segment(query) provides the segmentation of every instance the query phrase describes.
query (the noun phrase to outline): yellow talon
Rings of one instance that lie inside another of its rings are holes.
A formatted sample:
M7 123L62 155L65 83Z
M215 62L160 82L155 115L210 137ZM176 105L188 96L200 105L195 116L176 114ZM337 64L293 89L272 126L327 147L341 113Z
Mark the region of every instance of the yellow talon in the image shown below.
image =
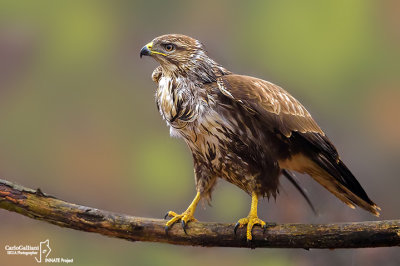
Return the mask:
M193 221L197 221L193 216L193 214L187 211L183 212L182 214L178 214L172 211L170 211L169 213L168 211L167 217L173 217L165 225L169 227L175 223L180 220L184 222L185 224L188 222Z
M172 211L169 211L165 217L172 217L166 224L166 225L165 229L167 233L169 229L172 225L180 220L185 233L186 233L186 226L188 222L193 221L197 221L194 217L194 213L197 205L200 199L200 193L198 192L192 203L189 206L186 211L181 214L178 214Z
M260 219L259 219L257 215L257 211L258 197L255 192L252 192L252 198L251 209L249 215L245 218L240 219L235 226L234 231L236 235L236 232L237 228L240 228L247 224L247 230L246 234L247 238L247 242L252 240L252 229L255 225L259 225L264 228L266 228L266 223Z

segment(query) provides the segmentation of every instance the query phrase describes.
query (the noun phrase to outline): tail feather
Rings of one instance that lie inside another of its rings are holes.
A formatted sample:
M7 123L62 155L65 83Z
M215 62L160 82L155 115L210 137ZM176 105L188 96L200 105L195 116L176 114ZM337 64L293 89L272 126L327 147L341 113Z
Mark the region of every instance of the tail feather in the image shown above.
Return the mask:
M350 207L354 208L354 204L372 213L376 216L379 216L379 212L380 208L371 200L354 176L340 159L336 162L332 162L331 160L327 160L324 156L318 156L318 159L315 160L316 166L310 173L313 178Z
M356 205L378 216L380 208L370 199L355 177L340 159L335 148L326 136L315 133L296 133L292 135L294 145L293 149L296 153L288 159L279 162L282 168L308 174L314 179L351 208L355 208Z
M290 173L290 172L286 170L282 170L282 173L292 184L299 192L304 198L316 216L318 214L311 201L308 196L307 191L299 185L298 181L295 177L295 176Z

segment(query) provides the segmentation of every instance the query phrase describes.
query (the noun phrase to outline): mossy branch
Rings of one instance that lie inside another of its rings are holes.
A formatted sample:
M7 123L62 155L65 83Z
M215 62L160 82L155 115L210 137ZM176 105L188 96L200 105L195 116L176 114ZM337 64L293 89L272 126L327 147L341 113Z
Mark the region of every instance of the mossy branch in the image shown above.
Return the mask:
M45 221L59 226L84 231L97 233L108 236L134 241L160 242L181 245L203 246L214 247L258 247L320 249L379 247L400 246L400 220L394 220L367 222L332 224L288 224L270 225L265 232L259 227L253 228L253 240L250 244L246 242L245 229L239 229L235 237L233 224L194 222L189 223L186 235L179 224L174 225L170 230L167 235L164 230L165 220L144 218L115 213L69 203L43 193L40 189L34 190L10 183L0 179L0 208L15 212L37 220Z

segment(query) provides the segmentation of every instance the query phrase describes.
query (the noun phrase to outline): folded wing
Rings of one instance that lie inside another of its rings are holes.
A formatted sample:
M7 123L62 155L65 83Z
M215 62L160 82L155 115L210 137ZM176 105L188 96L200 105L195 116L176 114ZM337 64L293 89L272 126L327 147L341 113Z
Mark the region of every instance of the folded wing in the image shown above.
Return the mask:
M286 136L290 155L285 158L280 158L279 164L281 168L309 174L314 179L350 207L354 208L354 204L378 216L380 208L371 201L359 183L350 171L340 159L336 149L305 108L292 96L282 88L269 82L259 79L247 76L237 75L228 75L220 77L217 81L218 87L221 93L238 103L249 112L261 116L261 123L267 123L272 130L276 130Z

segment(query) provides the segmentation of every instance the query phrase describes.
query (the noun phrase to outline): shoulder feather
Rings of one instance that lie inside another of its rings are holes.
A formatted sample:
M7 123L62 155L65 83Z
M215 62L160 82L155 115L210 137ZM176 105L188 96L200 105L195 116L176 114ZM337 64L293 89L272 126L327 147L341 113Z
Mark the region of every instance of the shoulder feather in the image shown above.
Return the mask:
M246 109L251 112L255 112L259 114L267 121L274 121L277 127L285 136L290 137L293 131L297 131L303 133L309 132L318 133L324 136L323 132L302 104L282 88L269 82L252 77L240 75L225 75L217 79L218 88L224 95L241 104Z

